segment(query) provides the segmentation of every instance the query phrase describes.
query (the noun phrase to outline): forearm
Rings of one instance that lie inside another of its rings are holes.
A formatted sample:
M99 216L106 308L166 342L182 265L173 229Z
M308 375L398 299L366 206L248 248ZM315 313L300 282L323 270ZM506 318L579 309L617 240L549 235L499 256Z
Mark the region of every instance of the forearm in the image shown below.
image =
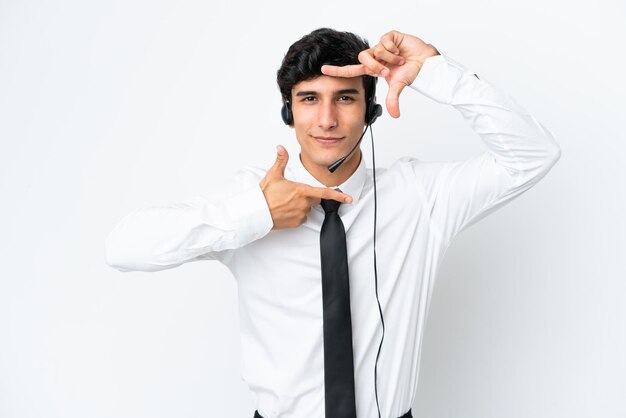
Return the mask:
M451 105L459 111L473 131L479 135L499 165L505 168L517 186L527 183L537 181L547 173L560 157L560 148L550 132L522 107L509 96L487 81L479 78L460 64L443 54L428 58L415 81L410 87L440 103Z
M105 256L107 264L121 271L157 271L175 267L187 262L202 259L220 259L227 251L241 247L265 235L272 227L271 218L261 189L255 184L223 200L199 196L171 205L139 209L130 213L119 222L107 237L105 247Z
M472 130L479 135L488 149L484 152L466 160L425 162L412 161L411 166L424 191L424 204L429 206L432 224L439 232L446 245L461 231L506 204L532 187L547 173L560 157L560 148L548 130L510 97L442 53L427 59L411 87L439 103L451 105L458 110Z

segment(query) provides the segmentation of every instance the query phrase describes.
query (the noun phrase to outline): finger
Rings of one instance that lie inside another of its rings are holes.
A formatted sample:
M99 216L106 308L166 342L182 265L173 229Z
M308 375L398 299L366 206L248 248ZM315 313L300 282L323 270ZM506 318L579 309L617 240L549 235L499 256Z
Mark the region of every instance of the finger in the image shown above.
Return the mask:
M406 85L400 82L390 82L388 93L386 99L386 106L389 113L392 117L397 118L400 116L399 101L399 97L401 92Z
M387 50L391 52L396 55L400 53L400 51L397 45L395 44L394 39L394 34L395 33L391 32L382 37L380 41L380 45L381 43L385 48Z
M287 164L289 157L287 150L281 145L277 145L276 150L277 148L277 155L276 160L274 164L270 170L273 175L278 176L284 177L285 168Z
M364 75L370 75L366 67L361 64L356 64L354 65L337 66L333 65L323 65L321 68L322 73L325 75L339 77L354 77Z
M306 195L317 199L330 199L338 201L342 203L352 203L352 197L344 193L328 188L314 187L310 186L305 189Z
M388 50L382 45L378 44L374 49L374 58L377 60L381 61L381 60L394 65L400 65L404 64L404 59L402 56L394 54L394 53Z
M389 74L389 70L381 63L375 59L370 50L364 50L359 53L358 58L360 62L372 72L376 75L380 76L385 77Z

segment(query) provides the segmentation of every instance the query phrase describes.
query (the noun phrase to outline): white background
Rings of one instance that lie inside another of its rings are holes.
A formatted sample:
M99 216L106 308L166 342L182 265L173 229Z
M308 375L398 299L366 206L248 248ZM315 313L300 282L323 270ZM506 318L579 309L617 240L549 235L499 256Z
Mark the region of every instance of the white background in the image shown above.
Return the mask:
M0 416L4 418L134 418L253 417L254 401L241 377L236 285L226 268L215 262L193 263L158 273L121 273L104 264L104 239L121 217L137 207L170 203L208 190L242 165L272 165L277 142L297 156L297 141L279 117L280 99L274 75L290 43L320 26L352 31L374 43L388 30L395 29L416 35L511 95L554 134L563 151L560 161L537 186L461 234L447 253L435 291L425 336L420 380L413 410L415 418L626 417L626 305L625 220L624 50L626 7L622 1L503 1L277 2L0 0ZM377 165L384 166L407 154L426 160L466 159L486 149L456 111L406 88L400 100L403 117L394 121L386 114L374 125ZM371 149L368 136L362 146L371 167ZM387 86L381 79L377 98L383 102Z

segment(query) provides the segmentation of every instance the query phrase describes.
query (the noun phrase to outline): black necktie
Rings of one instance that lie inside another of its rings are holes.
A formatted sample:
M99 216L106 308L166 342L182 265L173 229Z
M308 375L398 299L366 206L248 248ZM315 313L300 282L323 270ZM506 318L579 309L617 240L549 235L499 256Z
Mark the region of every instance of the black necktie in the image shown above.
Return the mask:
M324 359L325 387L325 418L356 418L355 391L349 285L349 280L345 232L343 224L338 214L338 209L340 205L339 201L321 199L321 204L325 212L325 216L320 235L323 305Z

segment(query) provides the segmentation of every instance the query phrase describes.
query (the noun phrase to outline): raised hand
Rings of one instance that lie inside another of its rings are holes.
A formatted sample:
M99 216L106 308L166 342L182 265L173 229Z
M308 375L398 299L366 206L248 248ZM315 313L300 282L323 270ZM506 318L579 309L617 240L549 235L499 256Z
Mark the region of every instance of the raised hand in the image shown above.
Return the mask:
M305 222L312 206L319 204L321 199L332 199L344 203L351 203L352 199L349 195L327 188L314 187L301 183L289 181L283 176L289 157L287 151L282 145L277 145L277 157L273 166L267 171L266 175L259 184L267 201L274 225L272 229L292 228L297 227Z
M389 86L386 102L386 106L390 115L395 118L400 117L399 96L403 89L414 81L427 58L439 54L435 47L414 36L395 31L391 31L382 36L378 44L371 48L361 51L358 57L360 64L342 66L324 65L321 69L322 73L329 76L346 77L352 77L367 75L384 77Z

